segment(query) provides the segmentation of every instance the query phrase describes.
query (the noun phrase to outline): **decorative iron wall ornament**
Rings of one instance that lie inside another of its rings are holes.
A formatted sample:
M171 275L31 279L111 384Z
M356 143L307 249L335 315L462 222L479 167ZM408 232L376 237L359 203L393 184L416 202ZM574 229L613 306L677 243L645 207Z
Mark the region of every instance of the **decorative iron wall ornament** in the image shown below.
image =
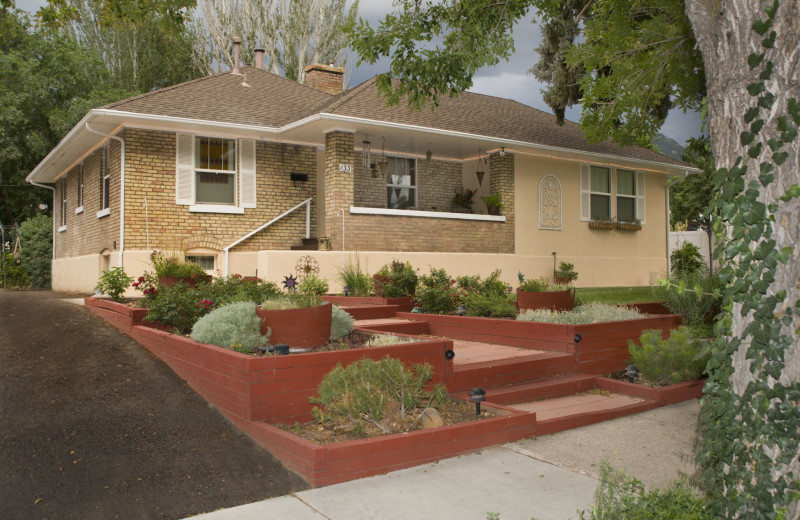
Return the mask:
M299 258L296 264L295 271L296 269L297 278L304 278L311 273L315 275L319 273L319 268L318 261L313 257L308 255Z
M560 183L556 177L552 175L547 175L539 182L539 229L558 230L562 230L562 193Z

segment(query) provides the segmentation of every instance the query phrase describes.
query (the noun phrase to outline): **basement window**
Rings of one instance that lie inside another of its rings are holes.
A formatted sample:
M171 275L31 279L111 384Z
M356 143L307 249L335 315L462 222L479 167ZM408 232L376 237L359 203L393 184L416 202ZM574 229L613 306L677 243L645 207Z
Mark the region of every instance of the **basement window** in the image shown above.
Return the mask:
M215 255L186 255L186 261L194 263L202 267L206 271L215 271Z

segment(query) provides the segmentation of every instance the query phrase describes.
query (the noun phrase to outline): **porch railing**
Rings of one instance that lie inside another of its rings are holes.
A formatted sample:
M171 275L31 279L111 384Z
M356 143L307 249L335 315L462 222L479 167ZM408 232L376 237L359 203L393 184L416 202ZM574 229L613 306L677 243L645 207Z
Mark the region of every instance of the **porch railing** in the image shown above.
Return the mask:
M306 206L306 227L305 238L310 238L311 206L312 198L309 198L304 201L291 208L258 228L250 232L229 245L223 248L225 255L225 265L224 274L226 277L229 273L229 253L230 249L270 226L271 225L297 210L304 205Z

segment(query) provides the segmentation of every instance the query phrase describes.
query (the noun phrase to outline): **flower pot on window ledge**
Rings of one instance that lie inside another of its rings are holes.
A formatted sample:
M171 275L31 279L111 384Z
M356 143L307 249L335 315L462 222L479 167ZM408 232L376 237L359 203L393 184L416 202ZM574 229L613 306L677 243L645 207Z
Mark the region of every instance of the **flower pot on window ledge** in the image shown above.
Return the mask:
M593 229L612 230L616 228L616 223L612 221L589 221L589 229Z
M642 229L642 225L635 222L616 222L616 229L622 231L638 231Z

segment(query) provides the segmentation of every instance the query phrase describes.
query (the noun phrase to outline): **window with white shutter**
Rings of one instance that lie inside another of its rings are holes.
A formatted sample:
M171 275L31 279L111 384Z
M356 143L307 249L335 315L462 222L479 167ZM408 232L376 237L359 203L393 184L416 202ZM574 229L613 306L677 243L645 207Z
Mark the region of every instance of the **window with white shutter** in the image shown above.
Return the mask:
M255 141L243 139L239 141L240 159L240 170L239 174L240 182L240 195L241 207L246 208L255 208L257 200L256 197L256 148Z

